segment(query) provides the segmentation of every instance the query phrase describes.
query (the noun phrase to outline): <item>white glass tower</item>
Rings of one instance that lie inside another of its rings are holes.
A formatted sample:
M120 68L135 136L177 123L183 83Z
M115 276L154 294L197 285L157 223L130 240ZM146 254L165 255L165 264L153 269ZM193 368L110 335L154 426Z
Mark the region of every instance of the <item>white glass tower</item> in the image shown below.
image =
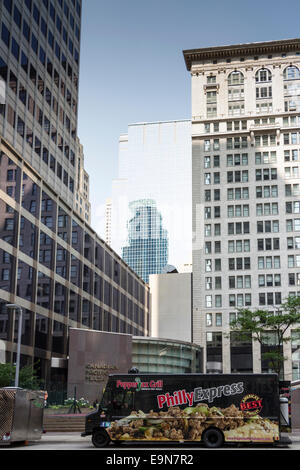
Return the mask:
M118 178L113 181L111 224L111 247L122 256L122 249L127 246L129 222L132 216L129 205L134 201L150 199L155 203L157 211L160 213L163 227L168 233L168 258L166 263L174 265L179 271L186 265L191 266L192 254L192 209L191 146L191 120L133 124L128 126L128 134L121 136L119 142L119 155ZM154 269L153 274L158 272Z

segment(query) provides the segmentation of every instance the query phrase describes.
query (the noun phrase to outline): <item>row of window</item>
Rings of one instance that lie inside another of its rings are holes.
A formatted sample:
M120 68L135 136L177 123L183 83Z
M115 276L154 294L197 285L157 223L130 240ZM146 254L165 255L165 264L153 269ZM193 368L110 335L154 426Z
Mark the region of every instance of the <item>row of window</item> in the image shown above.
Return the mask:
M248 147L248 140L247 136L239 136L235 137L230 137L226 139L226 150L235 150L246 148ZM266 134L264 135L256 135L254 138L254 143L255 147L261 147L276 146L276 134ZM283 133L283 145L300 145L300 133L296 132L292 132L290 133ZM217 151L221 150L220 139L214 138L216 139L204 139L204 152ZM276 152L273 152L273 155L276 155Z
M227 206L227 218L240 217L250 217L250 209L248 204L244 204L242 205L239 204L235 205L231 205ZM260 203L256 204L256 215L259 216L266 215L264 216L271 215L279 215L278 202L275 203L263 203L265 204ZM299 213L299 201L286 202L286 213ZM205 201L210 201L210 194L205 194ZM215 202L221 199L214 199ZM220 197L219 193L217 197Z
M50 124L50 119L42 111L31 96L26 90L24 86L20 83L18 88L17 78L10 70L9 86L19 98L22 102L25 108L29 110L29 111L47 135L51 137L52 141L56 144L65 157L70 161L73 166L75 165L75 154L65 139L65 142L63 138L57 131L53 124ZM71 129L71 124L70 120L62 107L58 105L57 101L55 99L55 113L59 118L61 122L66 128L69 135L75 140L76 138L76 129L75 127ZM44 95L43 84L39 91ZM20 117L20 129L22 126L22 121ZM2 111L4 113L4 106ZM46 96L47 94L47 88L46 90Z
M251 275L242 275L238 276L228 276L228 289L251 289ZM263 274L258 276L258 287L281 287L281 274ZM222 277L216 277L214 278L210 277L205 277L205 290L215 290L222 289ZM288 273L288 286L300 286L300 273Z
M249 166L248 157L248 153L238 154L226 154L226 163L227 167L238 166ZM262 164L277 163L277 155L275 150L270 152L255 152L255 164ZM220 155L216 155L212 156L204 156L204 168L210 168L212 167L216 168L220 167ZM284 158L285 162L294 161L298 161L298 149L290 150L284 151Z
M241 170L243 171L238 170L236 171L228 171L227 174L227 183L229 183L236 182L234 183L241 182L248 182L249 180L249 175L248 170Z
M57 313L67 316L68 312L66 304L68 289L58 281L53 281L47 276L41 272L38 272L37 283L37 304L48 309L52 293L54 297L54 306L53 310ZM120 306L121 298L125 296L119 290L115 288L108 282L97 276L93 284L93 289L90 291L84 287L85 282L83 282L83 290L93 295L107 306L112 307L117 311L121 310ZM35 285L34 287L34 277L35 271L32 267L19 260L17 270L17 278L16 295L32 302ZM143 315L141 307L128 299L128 309L127 307L127 298L122 299L126 306L122 309L121 313L138 324L142 324L144 320L138 318L134 313L138 314L139 312ZM12 256L6 253L5 263L9 264L9 267L1 267L1 289L7 290L13 274L12 268L14 261ZM83 312L88 310L87 307L90 302L86 299L82 298L83 306ZM74 292L70 291L70 296L74 304ZM77 305L80 300L80 296L76 295ZM143 299L142 294L138 293L138 298ZM75 276L71 276L72 283ZM71 294L73 292L73 299Z
M281 265L280 262L280 256L260 256L257 258L258 262L257 263L258 269L279 269ZM251 269L251 261L249 257L228 258L228 270L246 270ZM205 259L205 272L220 271L222 270L221 259ZM300 268L300 255L288 255L288 268Z
M257 259L257 263L258 269L280 269L281 265L280 260L280 256L259 256ZM228 271L245 270L251 270L251 261L250 257L238 257L236 258L228 258ZM222 270L222 261L219 257L218 259L205 259L205 272L220 271ZM300 267L300 255L288 255L288 267L293 268Z
M247 152L242 154L227 154L226 161L227 167L238 166L248 166L248 156ZM273 163L277 163L277 158L276 151L269 152L255 152L255 164L257 165ZM204 168L208 169L212 167L216 168L220 167L220 155L214 155L213 157L209 156L204 156ZM294 149L292 150L284 150L284 162L299 162L299 149ZM298 178L299 174L297 169L297 174L291 174L291 167L286 167L285 172L287 177L293 176ZM257 173L258 172L263 170L257 169ZM243 170L244 172L248 170ZM295 168L299 167L292 167ZM238 174L237 172L234 173Z
M73 54L73 50L74 48L72 39L68 35L66 28L64 27L62 19L59 14L55 12L55 8L50 1L50 5L49 14L50 18L53 22L59 34L61 34L64 41L69 48L71 54ZM47 22L44 18L41 11L34 2L32 7L27 5L30 12L37 26L41 31L46 38L47 34L48 27ZM21 30L22 19L22 15L16 5L12 9L12 0L5 0L4 3L8 11L13 17L15 23ZM65 2L66 9L68 12L67 16L65 13L66 20L69 24L71 28L74 33L78 43L80 39L80 29L71 12L69 12L69 7ZM45 0L44 4L48 12L48 4L46 7L45 3L48 0ZM54 35L49 28L52 36ZM31 5L31 0L29 0L29 1ZM61 0L59 0L60 4Z
M231 205L227 206L227 216L228 218L239 217L249 217L250 215L249 205L248 204L245 204L241 205Z
M59 73L57 72L49 58L46 59L46 54L44 50L41 46L38 49L38 40L32 32L31 39L31 47L38 57L42 65L44 66L51 78L51 83L53 80L64 99L66 94L70 95L70 101L72 104L72 108L77 109L76 101L71 95L70 91L66 88L65 83L60 77ZM11 34L5 24L6 23L2 23L1 37L8 49L10 49L15 58L21 65L26 74L28 73L29 65L28 59L24 51L21 51L19 44ZM78 88L78 76L67 62L67 59L63 53L61 59L61 64L71 82L75 85L76 89ZM28 42L30 38L30 30L25 29L23 24L23 32ZM30 73L31 80L33 74ZM59 49L56 55L58 56ZM30 69L33 69L32 64ZM79 60L78 56L77 63ZM58 44L56 43L58 48Z
M278 197L278 185L266 185L264 186L256 186L255 193L256 198L273 198ZM227 200L234 200L249 199L249 187L245 187L241 188L227 188ZM285 196L299 196L299 183L293 184L285 184ZM204 173L204 182L206 186L212 184L211 175L210 173ZM220 179L220 173L213 173L213 184L221 184ZM205 189L205 200L208 201L211 195L210 191ZM220 198L220 192L213 194ZM220 200L216 198L215 200Z
M245 258L239 257L241 258L229 258L228 261L228 269L231 270L247 270L251 269L251 261L250 257L243 257ZM223 261L219 258L214 260L210 259L205 259L205 272L220 271L222 270L222 266L221 263ZM280 258L279 256L279 260L280 262Z
M42 47L40 47L38 55L38 42L34 35L32 35L32 48L38 56L41 63L46 69L51 78L51 82L54 82L64 98L67 94L67 102L75 114L77 111L77 101L68 89L65 88L65 84L63 80L60 80L60 87L59 84L59 74L54 69L52 63L49 59L46 60L46 54ZM12 36L11 45L11 51L18 63L20 59L21 65L27 76L29 68L29 63L28 58L24 52L20 50L19 45ZM2 39L9 49L10 46L10 34L4 23L2 23ZM73 80L77 87L78 80L77 75L73 77L73 73L72 69L68 64L68 68L67 72L70 79ZM36 73L34 68L31 63L29 76L35 85L36 83ZM39 75L38 85L38 89L40 92L40 84L42 83L44 89L43 81ZM67 63L64 56L64 60L62 64L63 68L67 69Z
M229 115L237 115L244 114L245 110L244 105L244 76L242 72L238 71L234 71L229 74L227 79L228 87L228 111ZM255 75L256 89L256 100L263 100L263 103L257 103L256 108L257 112L263 112L272 110L272 102L267 100L272 98L272 74L268 69L262 68L257 71ZM300 73L297 67L291 65L286 67L283 73L283 79L288 82L284 84L284 96L292 96L300 94L300 87L296 81L300 79ZM211 90L206 92L207 114L207 118L217 116L217 89ZM299 109L300 101L294 98L285 100L285 110L287 111ZM212 79L217 76L210 76L208 84L211 86L217 82Z
M5 111L7 121L17 132L30 146L35 152L42 160L63 182L65 186L69 188L71 192L74 192L74 180L62 166L49 151L46 146L42 146L41 142L38 136L33 134L32 129L25 125L24 121L18 116L16 114L9 104L5 106L7 107L1 111ZM74 162L75 158L74 152L72 156L70 161ZM12 181L12 179L8 179L7 181ZM14 191L10 187L10 191ZM9 175L7 178L11 178Z
M276 233L280 232L279 227L279 220L273 220L271 221L257 221L257 233ZM228 234L250 233L249 228L249 222L244 222L242 223L239 222L235 223L228 223ZM205 224L204 227L204 233L205 237L216 236L221 235L221 224ZM296 231L300 231L300 219L286 219L286 231L289 232Z
M242 275L238 276L228 276L228 289L251 289L251 275ZM258 277L258 288L271 287L281 287L281 274L259 274ZM205 277L205 290L218 290L222 289L222 277ZM298 273L288 273L288 286L300 286L300 272ZM205 296L211 299L213 296Z
M297 128L300 124L300 116L284 116L283 119L283 127L292 127L297 126Z
M40 234L40 244L38 250L38 231L36 226L32 224L22 216L18 241L15 245L19 247L20 251L37 260L42 264L76 286L81 288L90 295L95 295L98 299L102 299L101 291L95 291L95 285L99 287L102 282L98 274L87 265L61 245L46 234L41 229ZM81 252L87 260L92 262L110 278L128 292L142 302L144 301L143 287L115 261L112 258L100 245L92 242L88 234L85 234L83 242L81 232L75 232L76 227L74 225L72 233L72 246L76 251ZM12 243L7 232L3 229L1 234L1 238L8 243ZM31 279L30 274L33 268L27 265L26 269L28 273L28 279ZM11 259L7 260L3 258L3 262L8 262L10 266L5 269L11 269L12 264ZM63 232L58 226L58 235L61 236ZM11 286L7 285L0 288L9 290ZM69 237L61 237L67 242ZM14 280L10 278L6 280ZM34 299L27 299L31 301Z
M67 20L69 20L73 29L73 16L69 7L70 3L62 0L58 0L58 4L63 12ZM50 16L54 22L56 12L55 8L51 0L42 0L42 4L43 4L47 12L49 11ZM28 8L29 12L35 16L36 22L38 17L39 11L35 4L32 0L24 0L24 5ZM71 0L74 10L74 14L77 14L80 20L81 14L81 7L80 2L75 0ZM12 0L4 0L4 4L10 14L12 13L12 8L13 4Z
M229 294L228 301L229 307L247 307L252 305L252 296L249 292L244 294ZM258 301L260 306L269 305L269 306L278 305L282 304L282 296L281 292L269 292L265 293L258 293ZM214 295L216 296L209 295L205 295L205 308L218 308L222 307L222 295Z
M42 231L40 233L40 246L38 256L38 261L42 264L55 272L65 279L69 279L76 287L80 287L89 294L94 295L99 299L104 301L108 305L114 305L109 302L110 296L106 296L105 292L102 294L102 283L104 286L104 280L90 268L67 250L57 243L55 248L55 242ZM115 262L110 256L97 246L95 249L95 258L96 266L100 269L115 282L126 290L143 304L145 300L144 291L144 287L135 281L130 274L127 275L123 268ZM20 229L19 249L33 258L33 248L36 249L37 244L36 233L32 234L28 233L28 228L30 225L27 220L26 230ZM9 266L3 266L2 277L2 281L12 281L11 275L13 274L13 256L4 251L1 260L2 265L6 264ZM18 278L27 284L27 280L32 284L34 268L23 262L19 261L18 266ZM6 284L6 286L2 285L0 288L10 291L11 285ZM86 256L86 250L90 250L89 245L85 239L85 245L84 252ZM49 284L51 280L46 275L39 273ZM108 285L107 290L111 292L112 286L106 281ZM5 240L5 236L2 232L1 238ZM59 282L59 286L63 287Z
M49 350L53 353L63 354L67 354L67 328L65 324L54 320L53 322L48 318L40 314L34 313L27 309L24 309L24 328L22 336L22 344L37 348L34 352L38 355L39 349ZM136 336L143 334L139 329L129 323L120 319L116 316L96 305L92 305L92 313L83 311L81 316L78 315L78 321L84 325L97 330L111 332L132 334ZM1 337L11 342L10 329L10 321L5 310L5 304L3 304L0 315L0 333ZM73 303L70 302L69 311L73 308ZM21 355L21 360L26 356ZM83 306L84 308L86 303L84 300Z
M227 183L232 183L249 182L249 170L237 170L235 171L227 171ZM277 180L277 168L265 168L263 169L255 169L255 180L258 181ZM293 167L285 167L285 176L295 178L299 177L299 166ZM220 184L220 173L216 172L213 175L213 184ZM205 184L211 184L211 173L205 173ZM207 165L205 168L209 168Z
M300 132L292 132L288 133L284 133L283 136L283 141L284 145L296 145L300 143Z
M65 111L65 106L59 106L57 99L53 95L45 84L43 79L38 75L34 66L29 61L26 55L22 51L20 64L26 75L28 74L30 79L42 97L44 97L49 109L53 111L72 138L75 140L76 136L76 127L72 124L69 116ZM34 117L36 109L37 118L42 127L43 124L42 119L43 113L35 104L35 100L30 95L23 84L18 79L11 69L8 74L8 67L4 60L0 56L0 74L4 81L8 83L9 86L31 113ZM57 77L53 80L57 87L61 92L64 99L76 116L77 110L77 105L68 88L65 87L65 83L61 80L59 80L59 76L57 73ZM48 70L52 69L48 63ZM48 127L51 126L48 118Z
M262 239L257 239L257 251L271 251L280 249L280 238L264 238ZM228 253L243 252L250 252L250 242L249 238L244 240L228 240ZM211 241L206 241L204 250L206 254L211 254L214 246L214 253L221 253L221 241L214 241L214 245ZM289 250L293 249L297 250L300 249L300 235L295 237L287 237L287 249Z

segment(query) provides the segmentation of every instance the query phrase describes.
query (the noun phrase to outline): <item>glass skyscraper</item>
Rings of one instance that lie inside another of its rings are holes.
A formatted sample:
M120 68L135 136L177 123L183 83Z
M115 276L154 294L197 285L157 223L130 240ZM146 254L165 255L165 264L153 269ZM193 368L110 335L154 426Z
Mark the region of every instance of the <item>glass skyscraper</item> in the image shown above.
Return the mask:
M122 256L125 262L146 282L149 282L149 274L159 274L167 264L168 260L168 242L167 231L163 229L162 216L157 210L155 201L151 200L140 200L131 202L129 206L132 216L128 222L128 246L122 247Z
M73 205L75 184L77 176L76 151L80 44L81 14L81 1L75 0L3 0L0 5L1 25L0 60L0 75L5 85L5 106L1 104L0 123L0 133L42 177L44 181L56 190L68 204Z
M0 209L0 361L15 362L18 325L18 315L6 307L7 302L21 306L24 313L21 347L21 365L39 363L38 372L47 384L54 381L62 383L66 382L69 327L94 329L145 336L149 329L148 287L94 231L76 208L76 195L88 196L88 180L84 179L82 150L77 137L77 120L81 11L81 0L2 0L0 6Z
M132 223L128 223L132 217L130 204L136 201L153 200L160 215L163 229L167 231L168 239L168 254L167 263L175 266L178 271L187 270L191 271L192 255L192 189L191 152L191 120L181 120L173 121L133 124L128 126L128 133L119 137L119 149L118 176L113 182L112 191L111 218L111 231L110 238L112 248L122 256L128 256L127 249L123 250L131 236ZM145 268L148 274L160 273L155 266ZM141 272L142 266L132 268ZM148 259L153 256L149 252ZM139 263L143 262L140 257ZM143 260L147 259L146 254Z

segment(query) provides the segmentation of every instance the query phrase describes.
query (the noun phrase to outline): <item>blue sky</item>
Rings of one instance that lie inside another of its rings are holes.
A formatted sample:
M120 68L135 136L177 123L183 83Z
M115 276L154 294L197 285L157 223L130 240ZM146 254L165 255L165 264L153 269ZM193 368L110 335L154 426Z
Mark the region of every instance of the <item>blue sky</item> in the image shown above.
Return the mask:
M161 0L83 0L82 16L79 100L79 118L78 135L84 147L86 169L90 175L90 197L92 205L92 227L103 236L103 218L105 199L111 195L112 179L117 176L118 142L119 135L127 132L127 126L132 123L189 118L191 105L190 90L190 77L185 67L182 50L204 47L300 37L299 22L300 2L295 0L280 1L258 0Z

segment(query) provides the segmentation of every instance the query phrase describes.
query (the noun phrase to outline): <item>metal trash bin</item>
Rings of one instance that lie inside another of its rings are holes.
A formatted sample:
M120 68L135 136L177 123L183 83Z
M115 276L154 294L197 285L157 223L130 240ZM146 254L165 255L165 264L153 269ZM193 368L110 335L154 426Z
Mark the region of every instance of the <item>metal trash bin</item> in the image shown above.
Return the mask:
M43 431L44 401L44 392L40 391L35 391L12 387L0 388L0 444L9 444L14 442L29 441L33 441L41 439Z
M280 424L283 426L289 426L289 406L288 399L285 397L280 397Z

